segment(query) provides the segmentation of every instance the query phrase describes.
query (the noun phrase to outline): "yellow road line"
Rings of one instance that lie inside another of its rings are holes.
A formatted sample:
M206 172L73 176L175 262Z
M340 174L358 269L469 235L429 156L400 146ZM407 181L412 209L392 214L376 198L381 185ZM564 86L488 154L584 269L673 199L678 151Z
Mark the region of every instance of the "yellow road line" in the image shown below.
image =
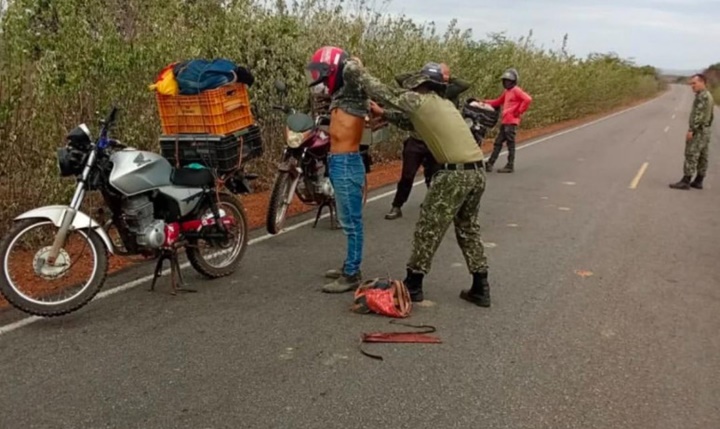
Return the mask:
M636 189L647 168L649 164L649 162L645 162L640 168L637 174L634 178L629 187L629 189Z

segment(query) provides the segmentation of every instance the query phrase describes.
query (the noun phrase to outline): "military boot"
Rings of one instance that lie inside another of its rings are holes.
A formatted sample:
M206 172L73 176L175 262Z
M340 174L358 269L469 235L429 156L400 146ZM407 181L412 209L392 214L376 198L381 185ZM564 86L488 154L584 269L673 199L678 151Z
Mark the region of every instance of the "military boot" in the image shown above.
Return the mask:
M703 189L703 184L704 176L702 175L697 175L693 182L689 185L693 188L698 189Z
M407 288L412 302L421 302L424 300L424 296L422 288L422 284L424 276L424 273L414 273L411 269L407 269L407 276L403 282L406 287Z
M498 173L513 173L514 171L514 164L508 162L502 169L498 170Z
M397 207L393 206L389 212L385 215L385 219L389 220L393 220L402 217L402 212L400 208L401 207Z
M485 272L483 273L473 273L473 282L470 289L461 291L460 298L467 301L482 307L491 307L491 302L489 284L487 278L489 273Z
M683 176L683 177L679 182L675 183L669 185L670 188L674 189L689 190L690 188L690 183L691 177L689 176Z

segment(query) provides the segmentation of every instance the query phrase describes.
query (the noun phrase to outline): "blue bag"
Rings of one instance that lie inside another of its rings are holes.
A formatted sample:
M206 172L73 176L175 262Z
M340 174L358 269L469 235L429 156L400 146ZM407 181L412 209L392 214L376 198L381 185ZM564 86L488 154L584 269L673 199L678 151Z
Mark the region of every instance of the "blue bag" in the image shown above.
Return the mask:
M231 61L224 59L217 59L210 61L202 59L196 59L180 63L174 67L173 72L179 88L179 95L195 95L203 91L215 89L221 86L235 81L237 78L235 71L237 65Z

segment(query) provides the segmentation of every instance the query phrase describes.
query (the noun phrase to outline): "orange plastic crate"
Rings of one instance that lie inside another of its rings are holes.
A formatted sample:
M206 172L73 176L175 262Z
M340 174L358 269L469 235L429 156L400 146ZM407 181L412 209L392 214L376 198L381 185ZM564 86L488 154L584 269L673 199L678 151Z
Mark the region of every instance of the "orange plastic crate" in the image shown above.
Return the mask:
M246 85L241 83L232 83L220 87L216 89L205 91L197 95L184 95L172 96L155 93L159 111L163 134L185 134L204 133L218 135L226 135L250 126L255 122L250 109L249 97Z

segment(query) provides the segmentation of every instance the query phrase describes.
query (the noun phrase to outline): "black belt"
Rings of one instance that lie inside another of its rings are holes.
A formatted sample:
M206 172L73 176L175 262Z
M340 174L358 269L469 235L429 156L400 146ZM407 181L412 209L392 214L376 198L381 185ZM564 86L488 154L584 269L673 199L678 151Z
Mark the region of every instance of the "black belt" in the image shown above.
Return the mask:
M478 161L470 163L449 163L439 164L439 168L443 170L467 170L482 169L484 164L483 165L483 161Z

